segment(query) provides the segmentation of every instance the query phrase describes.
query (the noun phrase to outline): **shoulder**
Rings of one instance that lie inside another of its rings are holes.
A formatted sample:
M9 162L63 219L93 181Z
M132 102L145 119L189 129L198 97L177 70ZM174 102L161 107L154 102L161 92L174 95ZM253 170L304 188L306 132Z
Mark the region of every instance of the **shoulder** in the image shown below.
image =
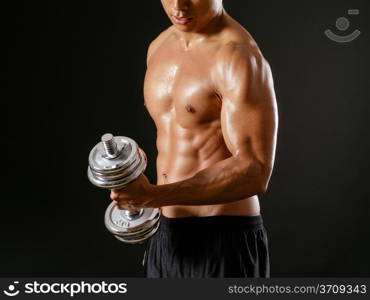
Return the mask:
M147 54L147 62L149 62L149 60L153 53L168 39L173 35L173 26L170 26L159 34L153 41L151 41L148 47Z
M269 64L264 57L257 44L254 40L230 40L220 46L217 52L216 59L216 64L219 68L224 69L247 67L250 69L259 69L264 67Z
M214 79L217 86L232 87L236 83L242 86L248 83L265 81L272 77L270 65L260 50L256 42L252 39L240 40L230 40L220 45L215 58L214 71Z
M223 41L219 46L216 54L214 68L213 76L216 89L221 93L221 91L228 92L232 91L236 93L245 90L249 90L250 91L256 88L260 90L272 82L272 77L270 65L263 55L260 49L255 41L248 32L242 32L238 31L236 35L228 35L232 38Z
M228 18L227 26L225 28L222 33L218 49L215 59L217 65L223 67L241 67L247 65L250 67L263 67L268 64L267 60L264 57L257 43L250 33L240 24L232 18Z

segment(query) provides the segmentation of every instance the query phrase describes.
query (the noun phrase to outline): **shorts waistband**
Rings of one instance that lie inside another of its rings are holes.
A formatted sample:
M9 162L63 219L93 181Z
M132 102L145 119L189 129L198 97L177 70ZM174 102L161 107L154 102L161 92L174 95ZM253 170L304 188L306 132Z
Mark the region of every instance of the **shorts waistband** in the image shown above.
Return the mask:
M160 220L160 230L171 230L182 229L189 230L193 229L196 230L200 230L206 228L227 228L234 229L238 228L247 229L259 229L263 228L263 220L262 215L250 216L218 215L214 216L186 217L180 217L172 218L161 215Z

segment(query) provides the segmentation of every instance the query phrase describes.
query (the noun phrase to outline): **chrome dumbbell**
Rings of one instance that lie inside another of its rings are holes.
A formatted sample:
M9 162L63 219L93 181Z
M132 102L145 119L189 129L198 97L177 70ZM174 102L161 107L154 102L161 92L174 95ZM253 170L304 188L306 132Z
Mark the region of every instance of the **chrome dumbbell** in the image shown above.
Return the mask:
M119 189L124 187L139 177L146 170L147 161L145 153L140 149L135 141L127 137L121 136L114 136L108 133L103 135L100 142L92 149L89 155L88 177L92 184L101 188L108 189ZM112 202L105 211L105 225L110 232L118 239L124 242L133 244L143 242L152 236L158 229L161 211L157 208L148 208L120 210Z

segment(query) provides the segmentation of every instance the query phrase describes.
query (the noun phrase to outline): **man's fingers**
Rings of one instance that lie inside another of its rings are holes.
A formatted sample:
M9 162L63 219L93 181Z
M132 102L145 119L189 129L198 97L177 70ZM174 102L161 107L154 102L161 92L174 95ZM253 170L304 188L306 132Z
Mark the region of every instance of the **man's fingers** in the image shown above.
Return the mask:
M120 197L120 194L115 190L111 190L110 197L113 201L118 201Z

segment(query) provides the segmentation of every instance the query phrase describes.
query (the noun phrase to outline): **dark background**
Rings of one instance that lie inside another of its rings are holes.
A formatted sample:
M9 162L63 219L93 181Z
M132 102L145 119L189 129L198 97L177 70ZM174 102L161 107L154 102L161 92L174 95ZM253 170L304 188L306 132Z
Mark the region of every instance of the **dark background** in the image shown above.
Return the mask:
M3 60L1 66L1 98L3 119L7 118L7 125L3 125L2 149L6 149L7 169L0 204L0 276L145 276L141 264L144 246L125 245L114 238L104 227L103 214L110 201L109 192L93 187L86 175L88 153L104 132L133 137L148 155L149 164L146 174L155 183L155 127L143 105L142 87L145 68L146 49L150 41L170 24L163 11L159 0L127 1L120 0L80 1L3 1L1 5L1 48ZM370 259L369 228L370 208L368 191L370 95L369 65L370 1L300 1L224 0L226 10L252 34L272 67L279 109L279 128L275 167L267 193L260 198L262 213L269 236L272 277L337 276L370 276ZM330 27L336 34L335 21L339 16L347 16L352 26L344 34L360 29L362 33L358 40L345 44L338 44L328 39L323 32ZM360 9L360 16L348 16L347 9Z

